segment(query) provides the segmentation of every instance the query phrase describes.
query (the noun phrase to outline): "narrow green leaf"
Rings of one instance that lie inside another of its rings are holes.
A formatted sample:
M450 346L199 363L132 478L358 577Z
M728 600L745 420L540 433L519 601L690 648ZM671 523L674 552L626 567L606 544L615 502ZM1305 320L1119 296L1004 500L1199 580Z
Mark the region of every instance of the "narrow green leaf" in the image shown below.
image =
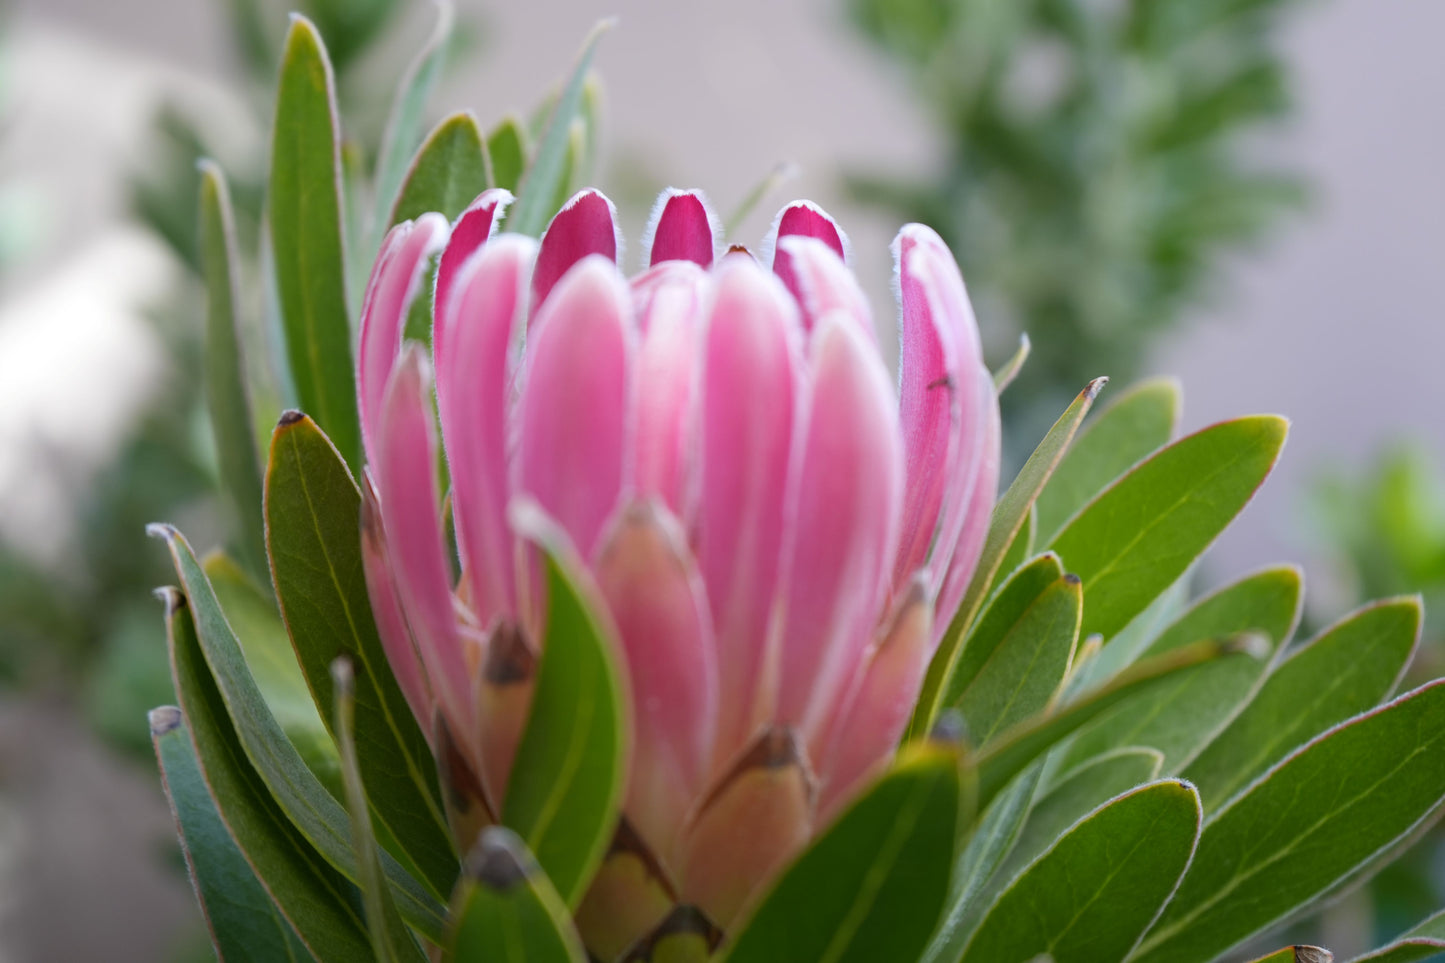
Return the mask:
M1031 506L1030 510L1025 516L1023 524L1006 550L1000 562L995 579L995 585L1012 575L1020 566L1034 554L1035 534L1037 525L1035 508Z
M985 746L1000 733L1047 707L1058 693L1068 671L1078 635L1083 592L1078 578L1065 574L1044 588L991 646L980 645L978 651L963 653L972 675L959 686L958 698L950 703L963 713L970 740L977 746Z
M387 223L393 225L431 211L441 212L450 220L455 220L488 185L485 152L482 135L475 118L470 112L463 111L447 116L432 130L411 161Z
M528 763L514 768L507 789L501 822L515 831L526 843L569 906L576 907L612 839L619 813L629 754L628 705L612 642L594 614L599 605L580 583L576 565L565 559L565 537L551 531L548 524L529 511L518 523L543 551L547 588L547 612L532 704L516 755Z
M309 19L294 16L282 62L273 135L269 196L269 218L276 283L291 375L301 406L325 429L353 469L360 465L361 447L351 349L344 266L339 124L332 71L320 38Z
M334 797L341 800L343 791L339 756L335 745L312 700L274 601L266 595L225 554L213 553L201 564L220 605L241 646L248 667L265 702L310 769Z
M410 66L397 91L377 160L375 184L376 204L374 222L378 227L372 248L379 245L383 228L388 222L387 215L395 209L395 202L406 174L408 163L421 142L427 104L444 70L455 20L455 12L452 0L435 0L437 11L433 33Z
M1288 423L1276 416L1254 416L1219 423L1172 444L1132 470L1077 513L1049 546L1059 554L1066 568L1080 576L1086 588L1082 635L1102 634L1106 643L1186 570L1248 502L1275 464L1285 439Z
M197 760L211 798L227 828L255 874L312 955L322 963L348 963L371 958L354 887L330 866L282 811L248 758L201 648L190 605L180 591L164 590L173 679Z
M1248 640L1212 639L1191 644L1131 665L1105 685L1047 713L1038 715L1012 729L978 754L977 806L983 810L1003 787L1046 751L1089 721L1138 692L1200 664L1216 659L1256 659Z
M537 237L556 210L547 208L558 192L558 185L563 179L571 140L572 122L580 107L586 78L598 41L616 22L610 19L599 22L587 37L568 81L552 110L536 154L527 168L519 186L517 200L509 213L505 226L506 230Z
M1137 956L1139 963L1189 963L1210 960L1258 932L1284 921L1330 890L1332 885L1437 814L1445 795L1445 683L1436 681L1330 730L1291 755L1209 818L1189 874Z
M487 138L487 150L492 163L494 186L516 193L527 167L528 149L526 132L523 124L517 117L509 115L503 119Z
M265 489L265 508L276 595L302 672L323 721L329 725L335 716L329 666L336 657L345 655L354 666L356 691L356 737L367 748L360 758L361 772L377 819L395 839L432 893L441 898L450 893L458 869L429 747L391 671L372 616L363 567L359 535L360 493L339 454L310 419L293 411L283 416L273 435Z
M560 211L575 191L575 184L583 162L587 138L585 122L580 116L574 119L569 131L567 147L561 172L558 179L555 193L548 209L553 212Z
M1288 753L1326 728L1379 704L1399 682L1418 642L1423 616L1419 598L1404 598L1372 603L1346 616L1313 640L1292 652L1270 675L1253 699L1183 772L1198 786L1206 813L1211 812Z
M1038 498L1038 538L1042 544L1053 538L1069 518L1134 465L1169 442L1177 429L1181 405L1181 390L1178 382L1170 378L1148 380L1133 386L1099 411L1082 430Z
M725 963L813 963L874 963L881 960L912 960L918 958L938 920L947 891L960 805L959 759L951 748L921 741L904 748L893 768L856 802L778 879L724 955Z
M234 516L237 550L250 571L264 579L266 571L263 516L261 510L261 472L245 377L239 330L240 313L237 305L238 265L233 215L226 180L220 168L208 159L200 162L201 182L200 211L200 257L207 290L207 322L205 344L205 387L222 483Z
M179 709L169 706L150 712L150 729L164 787L177 827L191 882L204 916L218 957L232 963L270 963L277 960L306 961L313 959L259 881L222 820L196 761L195 750Z
M391 895L379 857L380 852L372 826L366 794L359 768L354 728L354 679L350 662L343 655L332 664L335 713L334 727L337 733L345 788L346 804L352 832L352 844L358 861L359 881L371 944L378 960L384 963L425 962L425 958L402 921Z
M1017 376L1031 352L1031 342L1026 332L1020 335L1020 343L1015 353L993 376L996 393L1001 395Z
M1351 963L1414 963L1432 958L1445 952L1445 910L1428 918L1387 945L1369 953L1355 958Z
M1063 455L1084 417L1108 379L1100 378L1089 383L1051 429L998 502L993 513L989 531L971 582L929 665L909 729L910 738L928 732L942 706L941 697L943 687L959 658L964 636L987 597L998 574L1000 563L1022 527L1035 499Z
M1008 887L987 912L962 956L962 963L1025 960L1044 953L1059 963L1117 963L1124 960L1168 901L1190 861L1199 837L1200 813L1197 795L1189 784L1166 779L1120 795L1077 823Z
M943 704L956 706L963 693L974 683L980 671L1012 628L1017 624L1045 591L1065 574L1056 554L1044 553L1019 569L1005 582L967 636L960 657L949 677ZM977 735L969 732L970 741L977 745Z
M464 874L453 899L452 930L444 959L448 963L583 963L588 959L572 922L566 905L519 837L506 828L494 826L484 830L466 860Z
M349 820L343 808L316 779L269 710L247 666L241 648L216 599L215 593L186 541L173 527L153 524L148 533L166 540L190 605L200 646L244 754L284 815L306 841L348 880L355 882L360 875L349 837ZM430 937L440 936L443 907L390 857L382 858L406 919Z
M1129 700L1080 731L1065 756L1064 770L1117 747L1147 745L1163 753L1165 772L1179 772L1250 697L1264 679L1270 659L1230 660L1205 664ZM1162 654L1191 642L1252 632L1268 643L1270 654L1279 651L1292 635L1302 606L1302 574L1297 568L1284 566L1261 571L1200 599L1145 650L1145 657Z

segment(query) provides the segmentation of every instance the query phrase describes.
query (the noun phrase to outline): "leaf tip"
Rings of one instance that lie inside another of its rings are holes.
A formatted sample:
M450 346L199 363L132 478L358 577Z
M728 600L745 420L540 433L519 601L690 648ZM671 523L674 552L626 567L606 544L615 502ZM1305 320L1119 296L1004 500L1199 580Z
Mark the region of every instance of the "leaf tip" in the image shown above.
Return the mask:
M165 608L165 614L168 619L187 605L186 596L177 588L173 586L161 586L152 591L153 596L162 602Z
M178 707L167 705L150 710L147 717L151 737L161 737L175 730L182 724L182 713Z
M483 831L478 841L466 857L463 868L467 876L481 885L498 892L504 892L525 882L531 874L530 860L514 834L504 828L493 826Z
M282 414L278 420L277 425L278 429L292 426L304 420L307 416L301 411L297 409L287 409Z
M173 524L162 522L154 522L146 525L146 536L171 543L179 537L179 533Z
M1089 401L1092 402L1109 382L1109 376L1101 376L1092 380L1086 385L1081 394Z

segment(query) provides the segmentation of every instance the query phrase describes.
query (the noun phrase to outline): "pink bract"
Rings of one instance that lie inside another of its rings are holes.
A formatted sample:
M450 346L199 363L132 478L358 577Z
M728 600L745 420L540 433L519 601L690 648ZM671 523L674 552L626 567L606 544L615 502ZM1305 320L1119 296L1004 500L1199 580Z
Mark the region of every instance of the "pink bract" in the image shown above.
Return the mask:
M845 260L846 238L827 213L802 200L782 210L759 258L724 246L714 215L699 191L666 191L643 243L645 271L629 280L618 269L621 246L612 203L590 189L571 198L539 241L498 232L510 194L488 190L452 225L434 213L393 228L375 264L363 308L358 380L368 467L363 546L372 604L396 677L426 732L444 724L491 813L500 811L527 709L545 608L535 554L509 525L509 506L521 499L541 509L570 539L624 660L633 703L633 753L623 818L630 847L643 849L670 898L696 905L725 927L778 868L892 757L932 654L973 573L995 497L999 458L998 406L964 285L953 257L932 229L908 224L893 245L901 313L900 377L895 388L880 355L868 303ZM407 311L437 250L433 352L402 341ZM438 476L438 442L446 455L461 577L453 581ZM587 939L611 950L649 921L613 919Z

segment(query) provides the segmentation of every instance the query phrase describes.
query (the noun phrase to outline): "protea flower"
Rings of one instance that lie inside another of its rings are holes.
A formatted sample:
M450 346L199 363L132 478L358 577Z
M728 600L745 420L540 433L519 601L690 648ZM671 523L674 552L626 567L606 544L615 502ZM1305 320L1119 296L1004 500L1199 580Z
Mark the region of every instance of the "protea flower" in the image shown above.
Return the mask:
M645 270L629 281L618 271L621 244L613 205L595 190L575 195L539 241L496 232L511 195L496 189L482 194L453 226L434 213L393 228L376 263L364 303L358 380L369 480L364 525L369 590L394 670L424 728L441 718L491 812L500 811L526 710L544 608L535 561L522 549L508 513L524 502L551 517L588 570L624 660L633 703L633 753L619 842L578 913L595 953L609 959L678 904L691 904L725 928L778 869L889 759L908 718L929 658L971 578L996 493L999 450L998 406L963 283L949 251L928 227L907 225L894 244L901 315L901 378L895 391L879 353L869 306L848 266L845 235L817 206L799 201L782 210L759 258L738 247L722 252L717 224L700 193L669 191L660 199L643 247ZM433 348L435 390L462 576L454 582L446 542L427 353L401 335L429 255L438 251Z

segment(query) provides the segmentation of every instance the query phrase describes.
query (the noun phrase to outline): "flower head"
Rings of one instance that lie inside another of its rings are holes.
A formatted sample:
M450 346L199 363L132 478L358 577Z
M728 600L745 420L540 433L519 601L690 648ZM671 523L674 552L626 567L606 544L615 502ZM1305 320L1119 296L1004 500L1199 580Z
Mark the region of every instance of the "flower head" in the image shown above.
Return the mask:
M594 584L624 661L633 701L633 753L621 836L666 877L669 894L726 926L759 888L890 756L907 720L929 659L971 577L995 497L999 454L998 406L963 283L949 250L928 227L907 225L894 244L901 315L900 375L896 389L885 372L868 303L846 262L847 239L828 215L805 201L784 208L758 258L736 247L724 253L716 220L699 192L667 191L660 200L643 246L646 269L629 280L617 268L621 245L613 205L598 191L579 192L554 219L540 242L496 231L511 195L484 192L452 226L435 213L393 228L377 260L364 304L358 382L369 479L363 528L368 586L394 671L424 728L442 719L493 813L500 810L525 717L545 609L538 567L509 522L509 505L532 502L566 534ZM402 343L407 308L437 250L432 365L421 346ZM454 580L443 523L430 379L432 369L461 574ZM589 938L605 944L636 937L634 922L601 914ZM607 904L605 872L581 912Z

